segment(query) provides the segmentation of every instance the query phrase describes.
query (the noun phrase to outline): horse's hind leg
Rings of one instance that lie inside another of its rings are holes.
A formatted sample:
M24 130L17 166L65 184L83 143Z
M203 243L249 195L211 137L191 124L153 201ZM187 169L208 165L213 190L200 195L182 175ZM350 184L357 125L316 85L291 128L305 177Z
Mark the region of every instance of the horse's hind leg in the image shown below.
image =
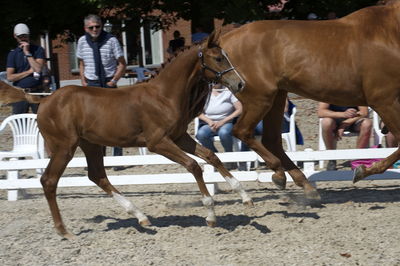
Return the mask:
M305 176L292 161L287 155L283 149L282 144L281 130L283 115L283 108L286 102L287 94L285 91L279 91L276 97L272 107L269 111L264 118L264 128L263 132L262 141L263 145L282 161L282 165L292 178L295 184L303 188L305 194L308 199L316 200L320 200L320 196L316 189L314 188ZM275 179L274 184L280 181Z
M215 153L211 151L199 144L194 140L186 132L180 139L175 142L181 149L189 153L197 156L203 159L209 164L213 165L219 172L223 176L227 183L231 186L233 190L237 192L241 195L243 203L247 205L253 206L253 202L246 192L243 188L240 182L225 168L223 164L220 160L215 154Z
M110 183L105 171L103 157L103 146L91 143L85 140L81 140L79 145L85 154L88 166L88 178L92 181L105 191L109 195L113 197L128 213L135 215L139 222L143 226L150 225L150 221L132 202L127 199Z
M69 233L66 229L62 219L58 205L56 199L56 194L57 186L58 182L68 163L72 158L75 148L63 147L56 146L58 147L55 149L51 149L52 153L52 156L46 169L44 173L41 178L41 182L44 192L46 198L48 202L51 213L53 218L54 224L55 229L58 234L63 237L69 239L73 238L73 235ZM49 141L48 145L51 143Z
M375 109L387 127L397 140L398 142L400 139L400 123L398 119L398 115L400 112L400 103L397 99L393 104L389 104L380 107L376 107ZM363 179L370 175L383 173L385 171L395 162L400 159L400 147L385 159L375 163L369 168L367 168L363 165L358 166L354 171L353 182L354 183Z
M202 200L203 204L207 209L208 214L206 220L208 226L215 226L216 222L216 218L214 208L214 201L208 191L203 179L202 169L194 159L190 157L184 152L168 137L165 137L157 143L152 145L150 143L148 147L150 151L155 152L168 158L169 159L178 163L185 167L195 178L201 193L203 196Z

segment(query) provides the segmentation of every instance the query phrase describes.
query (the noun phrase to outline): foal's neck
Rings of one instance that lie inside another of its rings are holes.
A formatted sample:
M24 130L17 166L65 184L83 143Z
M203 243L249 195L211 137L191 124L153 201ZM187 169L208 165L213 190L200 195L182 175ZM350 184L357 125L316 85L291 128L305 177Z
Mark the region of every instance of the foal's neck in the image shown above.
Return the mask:
M184 51L171 61L160 73L153 81L158 83L157 84L160 89L160 93L168 95L172 98L172 95L176 95L179 97L183 96L182 94L188 93L193 86L198 82L199 78L200 72L198 68L198 60L197 53L198 51L196 47L193 47L189 49Z

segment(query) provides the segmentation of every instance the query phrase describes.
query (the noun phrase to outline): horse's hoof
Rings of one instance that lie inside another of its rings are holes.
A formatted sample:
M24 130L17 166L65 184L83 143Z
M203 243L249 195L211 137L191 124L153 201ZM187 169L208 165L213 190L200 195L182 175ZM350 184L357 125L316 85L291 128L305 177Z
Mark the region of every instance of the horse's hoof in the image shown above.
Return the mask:
M359 165L359 166L355 168L353 175L353 183L355 183L363 179L364 179L365 175L366 166L364 165Z
M321 197L318 191L314 188L311 190L309 190L305 191L305 196L308 200L315 201L321 201Z
M211 227L215 227L216 225L216 221L206 220L207 226Z
M151 222L147 219L139 221L139 224L143 227L150 226L151 224Z
M272 180L275 185L280 189L284 190L286 187L286 177L282 177L278 176L276 173L272 175Z
M254 205L253 201L251 199L243 202L244 205L249 207L253 207Z

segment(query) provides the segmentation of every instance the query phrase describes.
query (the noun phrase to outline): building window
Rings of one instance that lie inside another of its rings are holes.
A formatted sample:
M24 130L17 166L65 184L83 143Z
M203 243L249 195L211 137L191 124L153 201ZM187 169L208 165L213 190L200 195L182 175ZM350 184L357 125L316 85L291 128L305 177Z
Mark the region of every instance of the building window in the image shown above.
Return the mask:
M68 42L68 53L70 65L70 71L74 73L79 72L79 69L78 60L76 56L77 45L77 41L72 41L74 42Z

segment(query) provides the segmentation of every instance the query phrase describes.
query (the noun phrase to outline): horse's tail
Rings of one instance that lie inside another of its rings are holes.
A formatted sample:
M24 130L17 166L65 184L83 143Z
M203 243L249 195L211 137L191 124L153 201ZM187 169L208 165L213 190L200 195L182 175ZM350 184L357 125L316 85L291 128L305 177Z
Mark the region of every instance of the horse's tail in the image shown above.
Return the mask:
M21 89L19 89L8 84L2 81L0 81L0 102L4 104L7 104L22 101L27 101L31 103L40 103L43 98L26 93Z

